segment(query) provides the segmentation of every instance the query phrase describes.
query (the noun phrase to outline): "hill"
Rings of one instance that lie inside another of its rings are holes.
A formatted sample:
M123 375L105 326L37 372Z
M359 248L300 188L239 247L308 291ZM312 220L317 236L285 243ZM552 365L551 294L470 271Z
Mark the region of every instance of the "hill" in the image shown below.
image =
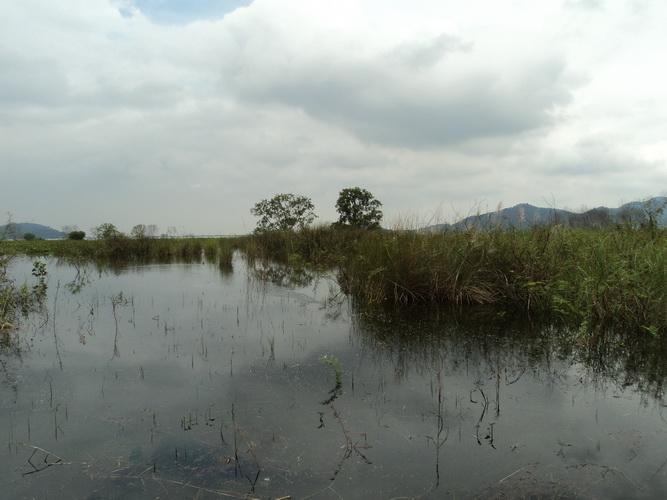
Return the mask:
M536 226L556 223L571 227L586 228L595 228L618 224L628 224L636 227L648 223L650 213L656 217L655 221L659 227L667 227L667 213L659 211L660 207L667 207L667 197L661 196L642 201L631 202L615 208L599 207L582 212L575 212L563 209L538 207L528 204L522 204L492 212L472 215L452 224L437 224L421 229L429 232L452 231L463 231L473 229L486 230L499 227L506 229L512 228L519 229L524 229Z
M0 237L3 237L7 239L22 239L24 234L33 233L37 238L48 239L59 239L69 236L65 233L47 226L31 223L10 223L12 224L0 226Z

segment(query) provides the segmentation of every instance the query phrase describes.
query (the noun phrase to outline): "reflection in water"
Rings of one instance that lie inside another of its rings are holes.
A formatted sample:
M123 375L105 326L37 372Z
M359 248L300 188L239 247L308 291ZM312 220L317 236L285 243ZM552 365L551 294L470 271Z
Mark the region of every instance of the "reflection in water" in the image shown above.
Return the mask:
M602 333L584 344L571 332L549 323L526 322L484 311L468 312L423 308L383 311L351 305L333 283L311 272L270 265L247 269L238 257L231 270L214 262L116 267L112 269L48 262L50 280L47 317L33 315L19 331L0 337L1 423L8 465L0 470L0 480L11 498L22 498L66 489L71 497L145 498L149 496L215 498L394 498L398 497L559 498L661 498L667 491L663 405L667 355L660 339L632 337L621 331Z
M85 286L89 285L92 281L91 273L92 265L79 258L73 258L69 259L63 259L57 261L56 265L63 266L71 266L75 271L75 275L71 281L67 282L64 286L70 293L75 294L79 293Z
M423 308L389 312L360 308L353 316L353 327L364 343L377 353L396 354L395 377L406 376L408 372L422 373L445 355L451 367L460 368L463 361L466 366L485 366L492 375L502 372L506 380L517 381L527 370L544 377L542 381L550 385L565 374L553 372L555 362L568 361L562 368L566 371L570 363L580 363L585 369L586 383L601 387L613 385L620 387L632 386L641 396L659 402L663 401L667 371L667 343L649 335L642 336L617 330L605 331L585 341L578 338L576 332L545 322L527 322L520 319L511 320L481 312L444 311L437 308Z
M302 266L293 267L286 264L282 264L273 262L262 262L256 261L252 269L252 275L257 279L268 281L276 285L284 287L307 287L311 286L317 277L316 273Z
M660 408L659 421L665 423L662 413L667 354L664 343L651 337L641 338L618 331L604 332L587 342L579 341L572 332L547 323L524 323L484 314L471 314L427 308L396 312L358 308L353 315L353 327L366 351L377 364L391 363L390 370L396 383L408 383L411 377L429 377L430 389L434 402L426 417L434 420L434 432L423 437L435 447L435 485L440 485L441 450L458 425L458 436L461 441L461 422L472 422L476 445L497 449L498 432L507 432L512 419L517 418L515 405L520 402L524 390L514 391L513 386L539 385L549 392L577 386L571 402L575 406L576 393L594 394L604 400L628 396L618 396L629 391L639 396L638 405ZM576 444L558 439L554 444L555 456L570 464L557 473L542 474L538 463L520 467L493 485L474 493L481 498L582 498L613 476L621 483L621 490L606 489L610 497L625 498L629 496L652 497L651 491L666 462L652 464L651 487L647 489L616 466L592 461L596 453L584 456L582 462L572 461ZM452 392L452 382L458 375L472 382L467 394ZM547 423L522 418L521 424L543 429L538 435L550 430ZM608 429L606 437L618 442L625 434L625 429ZM633 441L630 445L631 461L639 456L641 444ZM527 444L509 442L509 450L515 453ZM597 459L604 457L599 440L596 445ZM653 429L637 432L648 440ZM660 443L664 438L664 429L659 428ZM524 430L509 429L520 437ZM466 415L464 403L468 403L470 415ZM602 418L595 409L595 422ZM662 483L656 491L665 491Z

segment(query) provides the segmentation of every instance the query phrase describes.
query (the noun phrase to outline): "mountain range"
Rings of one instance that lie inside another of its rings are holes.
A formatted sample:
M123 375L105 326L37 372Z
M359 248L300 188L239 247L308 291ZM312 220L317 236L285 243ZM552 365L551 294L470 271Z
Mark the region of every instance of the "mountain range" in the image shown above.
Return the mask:
M464 218L454 224L438 224L425 227L421 231L432 232L457 231L475 229L509 228L524 229L536 226L556 223L572 227L593 229L620 223L629 224L633 226L640 226L649 222L649 214L654 215L656 224L661 227L667 227L667 210L660 210L667 207L667 196L661 196L642 201L630 202L615 208L599 207L580 212L575 212L563 209L538 207L525 203L487 213L478 213Z

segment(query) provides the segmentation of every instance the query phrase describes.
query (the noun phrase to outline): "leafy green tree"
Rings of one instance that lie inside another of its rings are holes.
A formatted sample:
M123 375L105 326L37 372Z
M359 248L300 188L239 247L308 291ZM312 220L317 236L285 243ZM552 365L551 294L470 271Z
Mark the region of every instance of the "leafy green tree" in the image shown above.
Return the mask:
M314 212L314 206L310 198L289 193L290 194L279 194L270 199L264 199L259 202L250 210L251 214L260 218L255 229L255 233L277 230L287 230L302 229L312 223L316 216Z
M373 196L368 190L357 187L341 189L336 205L336 208L339 214L339 219L334 225L338 227L348 227L362 229L374 229L379 228L383 215L380 209L382 203Z
M122 232L120 232L114 224L108 223L103 223L92 230L93 233L96 239L108 239L120 236L122 236Z
M23 234L23 239L27 241L31 241L36 239L36 235L33 233L27 233Z
M83 231L75 230L68 233L68 239L73 240L81 240L85 239L85 232Z

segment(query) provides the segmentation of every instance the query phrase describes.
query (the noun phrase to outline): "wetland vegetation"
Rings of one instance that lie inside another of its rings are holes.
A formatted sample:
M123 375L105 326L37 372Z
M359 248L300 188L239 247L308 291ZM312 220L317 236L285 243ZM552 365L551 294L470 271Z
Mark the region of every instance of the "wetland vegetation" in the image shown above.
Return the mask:
M595 230L575 229L552 224L527 230L503 230L432 233L409 231L373 231L350 228L308 227L301 230L267 231L251 235L229 238L134 238L118 235L98 240L6 241L0 244L2 254L51 255L74 261L89 260L105 263L138 263L206 259L229 267L235 251L239 250L251 261L272 261L291 266L331 271L344 292L363 304L396 306L428 303L461 308L474 307L493 308L498 315L545 316L587 334L604 327L620 327L655 336L667 333L667 238L665 229L639 229L623 226Z

